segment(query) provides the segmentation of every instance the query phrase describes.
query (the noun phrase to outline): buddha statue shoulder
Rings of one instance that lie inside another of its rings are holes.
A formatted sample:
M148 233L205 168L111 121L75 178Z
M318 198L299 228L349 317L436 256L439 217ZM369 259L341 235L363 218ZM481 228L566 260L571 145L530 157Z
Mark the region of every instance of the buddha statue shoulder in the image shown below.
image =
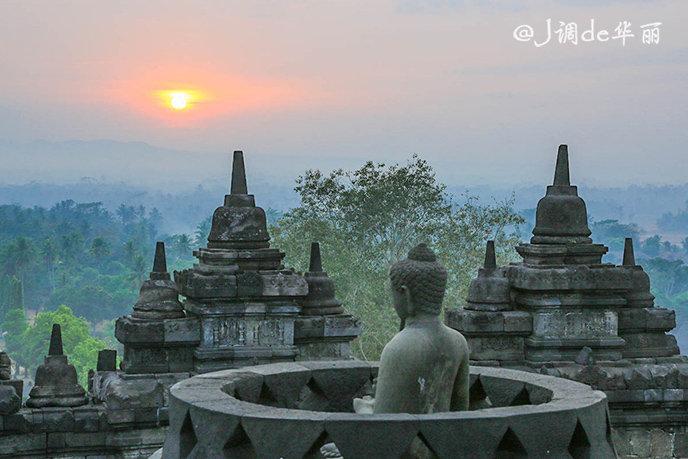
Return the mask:
M354 401L355 410L360 413L413 413L417 414L464 410L468 409L469 395L469 351L465 338L458 332L444 325L441 319L442 306L447 282L447 271L437 260L436 255L424 244L420 244L409 252L407 259L397 262L391 267L390 276L394 307L403 324L402 329L387 343L382 352L374 398L358 399Z

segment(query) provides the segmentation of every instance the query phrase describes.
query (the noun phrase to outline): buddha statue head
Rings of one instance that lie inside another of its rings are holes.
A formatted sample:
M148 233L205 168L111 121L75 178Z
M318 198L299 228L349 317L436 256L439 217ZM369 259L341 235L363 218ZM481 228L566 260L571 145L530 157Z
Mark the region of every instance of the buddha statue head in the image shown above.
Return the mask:
M422 242L409 252L407 258L396 263L390 268L390 276L394 307L401 320L420 314L431 315L439 315L441 311L447 283L447 271L437 260L436 254Z

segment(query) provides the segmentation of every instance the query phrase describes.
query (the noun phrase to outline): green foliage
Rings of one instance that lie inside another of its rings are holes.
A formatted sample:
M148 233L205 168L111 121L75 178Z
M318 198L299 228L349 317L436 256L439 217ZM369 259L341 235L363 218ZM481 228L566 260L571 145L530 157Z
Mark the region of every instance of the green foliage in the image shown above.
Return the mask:
M6 350L13 357L21 351L24 345L23 340L23 336L28 326L27 319L23 308L14 308L6 313L5 318L2 324L3 328L8 331L4 337Z
M77 314L95 323L125 314L135 300L141 281L149 269L157 234L157 226L162 218L157 210L148 211L144 208L121 205L114 215L103 208L101 203L78 204L72 201L63 201L49 209L39 208L23 208L13 205L0 205L0 320L12 303L9 282L14 276L21 281L25 303L28 310L51 310L62 304L70 304Z
M688 225L688 201L686 201L684 208L679 210L675 213L666 212L657 221L657 226L664 231L675 231L684 232Z
M627 224L611 219L604 220L593 222L591 226L592 236L595 242L605 244L609 249L609 253L605 259L608 262L619 264L621 262L625 238L629 237L633 239L636 245L635 249L640 252L641 248L638 243L640 238L640 228L634 223Z
M445 186L437 182L434 171L426 161L414 156L406 165L390 165L368 162L356 171L337 170L327 175L317 170L310 170L297 179L296 191L301 196L301 205L285 214L271 229L276 245L287 253L287 261L298 270L305 271L308 266L308 247L311 241L321 242L324 266L337 285L338 295L349 312L362 319L365 331L358 341L357 352L362 358L377 359L383 346L398 329L399 321L390 304L387 274L390 265L405 256L412 247L421 242L429 243L450 272L445 306L461 307L469 281L483 261L485 240L496 239L502 260L512 255L511 248L518 240L512 229L523 221L513 210L511 201L482 206L476 198L464 196L461 203L455 203L445 191Z

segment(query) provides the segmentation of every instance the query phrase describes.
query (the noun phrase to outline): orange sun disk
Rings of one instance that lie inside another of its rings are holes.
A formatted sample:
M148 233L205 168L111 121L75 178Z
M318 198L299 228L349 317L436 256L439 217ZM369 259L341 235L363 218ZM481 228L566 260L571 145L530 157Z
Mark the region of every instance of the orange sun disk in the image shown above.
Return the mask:
M198 90L180 89L176 89L174 90L161 90L156 92L158 99L162 106L175 111L183 111L189 109L198 103L206 99L206 96Z

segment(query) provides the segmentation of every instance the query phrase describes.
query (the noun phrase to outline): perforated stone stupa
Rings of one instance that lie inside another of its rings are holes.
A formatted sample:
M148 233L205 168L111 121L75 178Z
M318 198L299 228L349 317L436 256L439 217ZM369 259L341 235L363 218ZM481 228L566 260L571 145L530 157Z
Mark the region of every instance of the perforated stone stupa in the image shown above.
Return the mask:
M28 407L36 408L53 407L71 407L85 405L88 401L85 391L78 381L75 367L68 363L67 357L63 352L61 329L59 324L53 324L48 355L46 356L43 364L39 366L36 372L35 384L30 393L26 403Z
M193 252L200 262L191 269L174 273L181 294L186 297L185 309L199 319L201 328L201 341L195 352L195 369L201 372L264 362L294 360L298 351L293 342L294 322L300 311L297 301L308 293L307 282L294 271L285 269L281 263L285 253L270 247L264 209L256 207L254 195L248 194L242 151L234 153L231 192L224 198L224 204L215 210L207 246Z
M464 308L447 311L445 322L465 335L471 349L471 359L475 364L523 368L580 381L605 391L609 398L618 452L621 456L636 457L667 456L688 457L688 358L680 355L675 337L667 333L675 327L675 311L655 306L648 276L634 261L632 240L626 239L623 264L619 266L601 262L608 247L593 243L588 225L586 205L570 182L567 145L561 145L558 152L553 183L537 206L535 227L530 241L515 248L524 261L500 267L496 265L493 242L488 243L485 265L471 284Z

